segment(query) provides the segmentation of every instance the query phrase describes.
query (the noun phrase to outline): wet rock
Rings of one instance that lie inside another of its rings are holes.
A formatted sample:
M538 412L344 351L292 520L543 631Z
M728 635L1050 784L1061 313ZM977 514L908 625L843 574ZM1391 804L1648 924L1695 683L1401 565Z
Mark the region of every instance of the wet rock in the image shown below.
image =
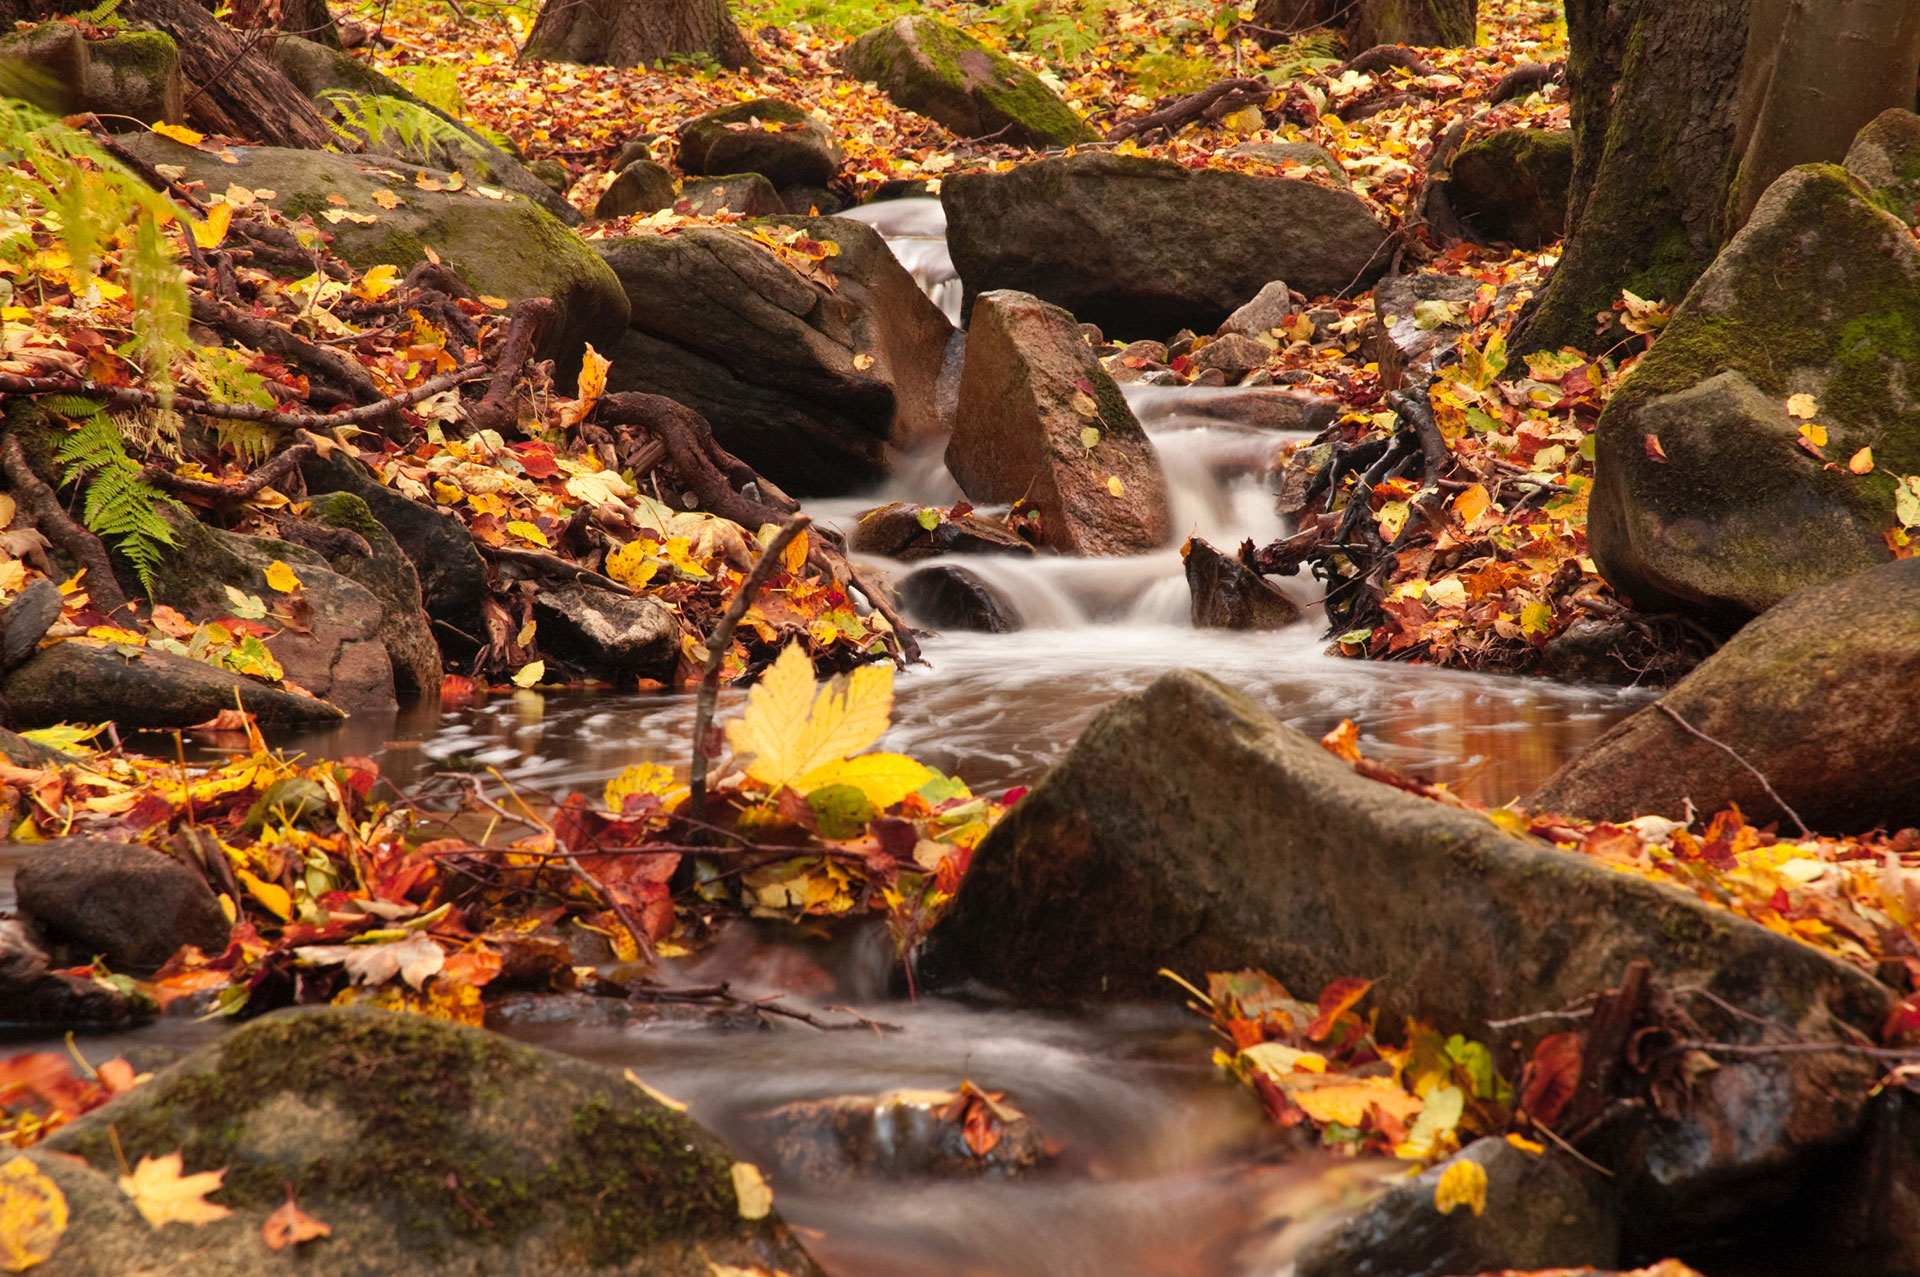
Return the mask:
M964 567L948 564L936 564L916 569L901 581L899 591L900 601L916 619L933 627L1004 634L1022 628L1019 616L984 580Z
M347 709L388 709L397 706L393 668L381 635L386 609L371 591L331 570L317 553L292 543L224 532L187 517L170 517L175 543L152 572L149 593L154 602L171 606L198 623L233 616L236 604L228 589L261 599L268 607L291 613L295 601L269 587L265 570L276 561L285 563L300 579L300 598L311 613L263 641L292 682Z
M36 650L41 639L62 614L62 597L58 587L50 580L40 577L0 609L0 673L20 664Z
M1030 295L1007 291L982 295L969 330L955 428L946 452L947 466L970 499L987 504L1026 501L1041 514L1041 533L1047 544L1064 553L1091 555L1139 553L1164 546L1171 534L1168 495L1154 450L1120 392L1082 338L1071 315Z
M1589 544L1603 577L1643 612L1674 611L1729 629L1798 589L1864 570L1891 558L1884 534L1896 525L1893 475L1920 473L1920 348L1911 338L1911 316L1920 310L1920 251L1906 225L1876 206L1856 179L1836 166L1810 165L1790 170L1769 188L1742 229L1690 291L1647 356L1608 404L1596 430L1596 476L1590 499ZM1797 392L1812 396L1827 436L1826 463L1797 446L1802 421L1786 412L1786 401ZM1854 476L1844 463L1867 446L1880 471Z
M586 584L544 587L533 597L541 650L588 676L614 681L644 678L666 681L670 679L679 655L679 631L672 612L657 599L631 597Z
M1236 382L1252 370L1262 367L1273 353L1272 349L1251 337L1235 333L1228 333L1201 346L1191 357L1195 366L1202 370L1218 370L1229 382Z
M1296 1263L1297 1277L1441 1277L1450 1274L1587 1266L1612 1269L1620 1259L1620 1220L1605 1177L1554 1149L1543 1155L1517 1149L1503 1139L1487 1138L1476 1141L1447 1162L1395 1185L1355 1216L1307 1246ZM1436 1188L1447 1164L1463 1160L1479 1163L1487 1175L1485 1213L1460 1208L1443 1215L1435 1206Z
M171 36L159 31L124 31L116 36L87 43L88 64L84 89L85 109L102 117L103 124L112 129L125 130L133 120L142 125L184 122L183 86L177 45Z
M671 207L678 197L672 175L665 167L649 159L635 159L621 169L614 181L600 197L594 209L595 218L612 218L652 212Z
M382 114L403 113L409 138L398 137L389 129L373 149L406 162L441 169L459 169L470 177L530 199L569 227L582 221L580 214L564 197L565 179L558 189L488 137L344 51L288 34L276 34L267 56L282 73L326 111L363 118L366 99L385 98L400 106L385 108ZM430 240L438 252L442 246L438 240Z
M1294 521L1306 508L1308 490L1321 469L1331 462L1335 451L1332 444L1308 444L1295 449L1288 457L1282 469L1276 501L1276 512L1285 520Z
M270 1258L261 1240L261 1223L293 1193L302 1209L331 1226L332 1234L298 1258L319 1273L384 1272L446 1277L483 1271L707 1277L719 1266L819 1277L820 1271L775 1214L743 1220L729 1154L716 1138L609 1069L427 1017L352 1008L314 1008L275 1013L237 1028L104 1107L70 1124L26 1155L61 1187L71 1207L71 1221L47 1273L88 1277L167 1269L212 1277L257 1275ZM116 1140L130 1161L184 1150L187 1172L230 1167L213 1200L232 1208L232 1216L194 1228L153 1229L120 1190Z
M897 105L938 122L961 139L993 137L996 142L1036 148L1061 147L1097 140L1098 135L1032 72L1001 53L994 52L958 28L927 15L911 15L863 34L844 51L844 66L851 76L877 84Z
M88 978L64 975L54 970L51 957L36 944L21 921L0 919L0 1025L93 1026L121 1024L145 1014L141 1008L121 992Z
M1920 114L1891 108L1859 131L1845 159L1844 168L1872 190L1874 201L1911 226L1920 223Z
M940 509L906 503L892 503L862 513L849 539L850 549L913 563L944 554L1007 554L1031 557L1035 548L1001 523L970 512L956 518Z
M376 519L363 499L348 492L333 492L314 497L310 516L327 526L352 531L368 546L370 554L339 553L329 556L328 563L334 571L366 589L380 601L382 613L377 636L389 654L396 692L406 699L437 693L443 673L441 658L423 603L418 573L391 533Z
M572 177L564 162L556 158L548 157L533 161L527 165L528 171L554 192L563 196L572 184Z
M722 212L735 213L750 217L762 217L786 214L788 210L780 195L766 178L755 172L701 178L689 178L683 183L681 198L688 202L690 213L706 215Z
M1792 822L1751 771L1727 753L1735 750L1811 827L1824 832L1920 826L1920 759L1909 744L1920 737L1920 560L1908 559L1797 593L1745 627L1662 698L1622 722L1558 772L1529 802L1538 809L1603 820L1622 820L1649 813L1680 818L1688 801L1704 816L1736 804L1754 823ZM1701 740L1672 719L1673 713L1713 740Z
M19 906L48 941L72 949L78 965L100 956L112 971L145 974L159 968L183 945L192 943L208 954L219 954L227 945L231 925L200 871L149 847L91 838L55 838L34 847L16 872L15 890Z
M1291 162L1318 168L1344 186L1350 186L1349 176L1336 157L1318 144L1307 142L1250 142L1237 144L1228 150L1228 155L1248 155L1275 165L1281 165Z
M824 185L836 174L843 159L842 149L829 128L798 105L764 97L708 112L684 124L679 131L678 165L690 176L759 173L777 188L797 184ZM763 124L782 126L776 131L768 131Z
M626 323L626 302L618 281L582 239L537 202L524 198L490 199L474 190L427 191L415 184L416 175L443 181L450 175L392 158L266 147L228 147L237 164L153 133L130 136L123 144L146 163L181 166L186 181L203 181L218 191L233 183L276 191L275 207L291 217L334 209L330 196L347 200L347 209L375 216L367 225L347 220L323 226L336 252L358 269L388 263L404 274L425 258L428 245L477 293L513 300L541 296L554 301L557 315L537 346L537 357L555 359L564 378L573 375L587 341L603 352L613 347ZM396 196L398 206L387 210L373 200L376 191Z
M1293 308L1290 291L1284 281L1275 280L1265 284L1252 299L1235 310L1219 327L1220 335L1238 334L1248 337L1256 337L1270 333L1277 329L1291 316Z
M936 392L952 328L871 228L843 219L775 219L771 223L838 244L841 254L829 260L837 288L802 278L765 248L735 231L709 228L601 241L596 245L628 291L634 322L614 354L609 389L664 394L702 413L721 445L797 496L843 493L873 482L884 472L889 444L904 450L947 429Z
M1837 1167L1832 1201L1821 1205L1819 1215L1827 1224L1817 1235L1790 1238L1813 1250L1799 1267L1802 1272L1830 1265L1830 1271L1853 1273L1920 1274L1920 1098L1903 1086L1891 1086L1875 1097L1869 1109L1861 1145Z
M1333 295L1368 286L1388 266L1384 230L1357 196L1301 179L1253 177L1222 170L1192 171L1172 162L1098 152L1025 163L1006 173L972 172L947 178L940 195L948 216L950 253L966 290L967 309L982 292L1004 288L1030 292L1121 338L1156 337L1187 326L1209 333L1271 280L1283 279L1306 295Z
M1191 538L1182 549L1185 573L1191 596L1191 618L1195 627L1246 630L1271 630L1284 628L1300 618L1300 609L1284 592L1235 558L1229 557L1199 538Z
M1627 686L1662 686L1676 682L1701 662L1704 644L1696 632L1688 631L1677 622L1646 618L1607 620L1590 618L1575 621L1540 650L1542 672L1569 683L1608 684Z
M755 1135L769 1144L780 1180L812 1184L860 1176L889 1179L985 1176L1011 1178L1045 1165L1050 1160L1044 1139L1025 1115L1000 1123L999 1140L983 1155L976 1155L967 1145L959 1122L942 1110L957 1098L952 1092L895 1092L878 1095L851 1095L791 1103L749 1118Z
M794 184L781 189L778 194L786 212L800 217L830 216L838 214L847 207L847 201L828 188L814 185Z
M327 701L274 688L196 660L146 648L122 652L118 648L63 641L45 648L8 674L1 686L15 727L23 730L77 721L114 721L122 730L183 728L205 722L238 703L266 726L327 724L341 721L345 714Z
M1736 1017L1701 999L1688 1004L1709 1041L1759 1042L1754 1015L1777 1021L1794 1040L1817 1042L1878 1031L1893 995L1864 971L1675 888L1620 873L1594 860L1506 834L1486 818L1375 783L1210 677L1181 670L1103 710L1067 756L982 842L954 903L932 934L921 971L933 985L975 979L1035 1002L1163 997L1161 968L1189 974L1258 966L1294 989L1316 989L1348 971L1374 972L1382 1024L1425 1015L1443 1032L1484 1033L1487 1021L1561 1008L1584 994L1616 985L1628 961L1644 957L1665 987L1703 987L1742 1013ZM1677 1122L1623 1114L1615 1166L1625 1215L1640 1214L1639 1235L1777 1205L1819 1173L1818 1157L1854 1136L1874 1077L1868 1061L1835 1053L1723 1058ZM1546 1028L1515 1027L1518 1059Z
M301 466L303 479L310 493L347 492L361 499L416 569L425 613L437 623L434 635L444 649L469 654L478 648L486 627L479 608L488 591L488 569L462 522L384 486L362 463L336 450L328 455L306 459Z
M1452 208L1478 243L1506 243L1525 250L1538 249L1561 238L1566 233L1568 192L1573 170L1573 138L1571 130L1503 129L1466 145L1454 159L1445 189Z

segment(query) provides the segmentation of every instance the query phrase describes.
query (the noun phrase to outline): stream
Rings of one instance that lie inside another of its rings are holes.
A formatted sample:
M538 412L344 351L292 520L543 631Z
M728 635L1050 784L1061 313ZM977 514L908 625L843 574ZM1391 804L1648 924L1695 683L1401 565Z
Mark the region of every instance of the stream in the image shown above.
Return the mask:
M797 946L745 927L739 940L691 962L682 979L731 979L740 991L812 989L818 1006L851 1005L904 1031L823 1033L794 1024L757 1032L619 1021L575 1000L516 1005L499 1026L519 1038L637 1072L755 1160L772 1161L751 1115L795 1100L956 1086L963 1077L1005 1095L1060 1147L1057 1166L1018 1180L774 1180L778 1205L826 1268L842 1277L1284 1274L1302 1238L1350 1210L1389 1167L1318 1155L1282 1157L1253 1100L1212 1066L1206 1025L1174 1002L1070 1015L934 998L912 1003L888 997L887 944L871 935ZM895 724L881 742L990 792L1035 782L1102 706L1176 667L1196 667L1240 689L1286 722L1316 736L1352 717L1368 754L1495 804L1523 794L1648 697L1642 693L1329 657L1319 608L1278 634L1193 629L1179 551L1116 559L967 557L1024 625L1010 634L942 633L924 639L926 663L897 677ZM430 704L275 743L320 756L369 755L401 786L447 767L493 766L517 786L590 792L634 761L687 764L693 705L689 696L517 692L446 709ZM1126 395L1163 458L1179 534L1197 533L1223 549L1280 536L1268 472L1288 436L1189 411L1202 398L1232 391L1129 386ZM940 305L957 315L959 297L934 200L904 200L861 210ZM849 529L859 511L892 499L947 505L960 497L936 456L905 465L881 493L807 505L816 520ZM82 1044L95 1060L131 1045L187 1046L218 1033L213 1026L171 1022ZM0 847L0 910L12 905L7 850ZM1314 581L1281 582L1301 604L1315 604ZM745 693L726 692L719 716L736 713ZM870 562L897 580L903 565Z

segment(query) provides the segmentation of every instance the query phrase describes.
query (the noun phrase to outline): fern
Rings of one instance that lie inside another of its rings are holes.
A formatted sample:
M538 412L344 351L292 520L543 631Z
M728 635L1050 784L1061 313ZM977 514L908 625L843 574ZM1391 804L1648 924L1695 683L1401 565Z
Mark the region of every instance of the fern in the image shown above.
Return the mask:
M439 62L428 62L393 68L393 75L407 90L424 102L451 116L462 114L462 100L459 88L457 70L452 65Z
M62 483L87 482L81 521L95 534L112 539L117 550L130 562L143 589L151 592L153 571L162 562L167 548L176 545L172 531L159 510L178 504L142 479L140 466L127 454L121 428L94 400L71 396L49 396L40 401L42 408L80 423L56 452L56 460L65 466Z
M66 14L64 18L83 26L102 26L111 20L119 8L121 0L102 0L102 2L87 10Z
M342 121L332 126L341 136L427 167L470 168L483 180L490 176L487 149L467 132L426 108L399 98L358 94L345 90L328 90L321 95L334 106Z

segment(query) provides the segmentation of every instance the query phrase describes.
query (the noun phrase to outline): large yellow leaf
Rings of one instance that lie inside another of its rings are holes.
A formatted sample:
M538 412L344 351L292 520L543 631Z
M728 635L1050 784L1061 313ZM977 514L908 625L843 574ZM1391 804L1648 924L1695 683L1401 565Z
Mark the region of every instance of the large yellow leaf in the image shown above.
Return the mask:
M935 777L935 773L913 759L895 753L874 753L832 762L807 772L794 782L793 788L803 795L825 786L839 784L850 785L860 790L875 808L883 811L917 790Z
M1461 1157L1450 1163L1442 1173L1436 1186L1435 1207L1443 1215L1449 1214L1459 1206L1466 1205L1476 1217L1485 1210L1488 1181L1485 1169L1477 1162Z
M1378 1106L1382 1112L1404 1121L1418 1113L1422 1102L1385 1077L1371 1077L1360 1079L1335 1081L1331 1084L1290 1090L1290 1098L1313 1120L1320 1123L1337 1122L1347 1126L1359 1127L1372 1107Z
M889 726L892 701L892 666L878 664L864 666L851 673L843 692L831 686L821 692L806 725L801 754L793 774L803 774L829 762L847 757L873 744Z
M650 762L632 764L606 783L604 794L607 810L617 815L623 811L626 796L652 794L660 797L663 805L670 807L689 792L686 786L678 784L673 769Z
M804 769L794 766L814 700L815 684L812 665L797 642L788 646L762 676L761 681L750 691L745 715L727 725L726 737L736 751L752 758L746 769L748 776L768 784L781 784Z
M19 1273L49 1258L68 1225L68 1206L62 1190L23 1156L16 1156L0 1168L0 1270Z
M202 1225L227 1217L231 1212L227 1207L205 1201L205 1195L220 1188L226 1169L184 1175L182 1153L177 1151L157 1158L143 1156L131 1174L120 1178L119 1187L133 1202L144 1218L156 1229L175 1221L196 1225Z

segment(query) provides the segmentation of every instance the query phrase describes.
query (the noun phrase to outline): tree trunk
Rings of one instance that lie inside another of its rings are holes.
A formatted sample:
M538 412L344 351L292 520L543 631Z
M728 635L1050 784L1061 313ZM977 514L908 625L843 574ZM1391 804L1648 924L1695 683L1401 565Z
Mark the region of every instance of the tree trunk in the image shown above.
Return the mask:
M340 33L335 19L326 0L279 0L279 19L276 25L281 34L296 36L337 50L343 47Z
M752 67L757 64L727 9L726 0L546 0L520 57L525 60L545 60L628 67L655 63L667 55L708 53L728 68Z
M1344 21L1347 13L1357 5L1358 0L1256 0L1251 15L1252 24L1265 30L1292 35L1323 27L1338 26ZM1259 39L1264 44L1269 44L1280 37L1261 35Z
M1804 163L1837 161L1845 155L1856 132L1884 110L1912 107L1912 87L1920 70L1920 5L1910 0L1754 0L1735 143L1739 164L1734 193L1733 230L1744 224L1765 188L1789 168Z
M202 129L272 146L318 149L342 144L310 100L247 40L234 33L194 0L126 0L117 11L121 17L171 34L178 46L181 72L186 84L188 120Z
M1562 257L1536 308L1514 336L1514 349L1596 348L1596 315L1609 310L1624 288L1649 299L1678 301L1727 238L1737 110L1750 0L1566 0L1569 44L1568 72L1575 139L1575 169L1569 207L1570 232Z
M1346 42L1350 56L1380 44L1428 47L1470 47L1476 40L1478 0L1356 0L1346 21Z

